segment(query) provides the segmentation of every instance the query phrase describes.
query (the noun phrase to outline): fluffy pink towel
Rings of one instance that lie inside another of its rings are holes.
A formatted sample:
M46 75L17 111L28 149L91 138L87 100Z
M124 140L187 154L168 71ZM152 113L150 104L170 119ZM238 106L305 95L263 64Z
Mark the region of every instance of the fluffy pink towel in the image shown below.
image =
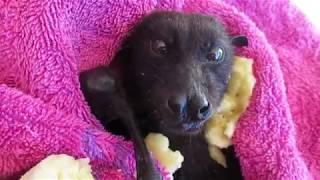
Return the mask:
M299 180L320 179L320 118L318 113L320 108L320 36L300 12L286 0L253 1L231 0L224 1L212 0L123 0L116 1L100 0L78 0L74 1L60 0L51 1L47 0L1 0L0 5L0 160L0 179L16 179L30 168L48 155L54 153L65 153L78 157L90 157L95 176L99 179L134 179L135 162L131 143L104 131L100 124L90 113L79 88L78 75L82 70L109 63L120 41L132 26L145 14L156 9L176 10L188 12L199 12L218 17L224 23L231 34L246 34L249 38L250 47L239 50L238 54L254 59L255 74L257 81L251 105L240 121L234 139L237 153L240 159L245 178L249 180Z

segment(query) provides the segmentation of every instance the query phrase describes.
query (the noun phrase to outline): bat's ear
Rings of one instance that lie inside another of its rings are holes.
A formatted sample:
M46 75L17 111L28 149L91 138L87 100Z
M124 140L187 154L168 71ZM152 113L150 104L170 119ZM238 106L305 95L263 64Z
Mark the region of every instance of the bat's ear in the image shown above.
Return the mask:
M233 46L238 47L248 46L248 39L247 37L243 35L238 35L240 36L233 36L231 39L231 41Z
M115 75L106 67L101 66L94 69L89 70L80 74L80 78L81 88L86 92L91 93L108 94L113 93L117 91L117 81Z

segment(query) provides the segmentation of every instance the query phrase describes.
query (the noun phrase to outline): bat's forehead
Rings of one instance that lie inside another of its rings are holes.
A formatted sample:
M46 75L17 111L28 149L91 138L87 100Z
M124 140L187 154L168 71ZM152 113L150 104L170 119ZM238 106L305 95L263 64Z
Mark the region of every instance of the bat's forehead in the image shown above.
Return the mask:
M150 15L142 21L139 29L143 32L141 32L145 37L153 39L162 39L169 42L169 43L174 41L177 43L190 43L196 44L201 43L207 41L212 41L218 39L227 39L227 36L223 28L214 18L207 16L196 14L185 14L173 12L158 12Z

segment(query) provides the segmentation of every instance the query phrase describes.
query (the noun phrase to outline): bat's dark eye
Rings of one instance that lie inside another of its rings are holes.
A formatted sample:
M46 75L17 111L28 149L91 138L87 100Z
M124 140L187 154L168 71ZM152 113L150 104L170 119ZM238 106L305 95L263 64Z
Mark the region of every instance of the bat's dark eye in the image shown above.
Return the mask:
M215 63L219 63L223 61L224 59L225 53L223 48L221 47L215 47L217 48L213 48L208 54L207 57L208 61Z
M152 45L152 50L156 53L163 55L167 54L168 52L167 46L165 42L161 40L155 40L154 42L153 40L151 47Z

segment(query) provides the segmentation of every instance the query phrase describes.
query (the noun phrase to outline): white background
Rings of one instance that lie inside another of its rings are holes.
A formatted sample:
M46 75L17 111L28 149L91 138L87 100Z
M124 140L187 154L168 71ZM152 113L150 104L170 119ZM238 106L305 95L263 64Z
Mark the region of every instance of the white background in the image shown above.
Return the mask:
M306 16L317 28L319 31L320 29L320 1L318 0L291 0Z

